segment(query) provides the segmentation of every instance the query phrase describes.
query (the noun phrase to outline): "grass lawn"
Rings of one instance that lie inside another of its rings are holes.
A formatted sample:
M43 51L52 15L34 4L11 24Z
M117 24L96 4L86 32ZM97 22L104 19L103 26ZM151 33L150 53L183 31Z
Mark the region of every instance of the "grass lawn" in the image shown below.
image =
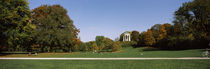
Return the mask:
M124 48L117 52L111 52L113 53L109 52L102 53L98 54L100 53L86 52L81 52L65 53L39 53L38 56L29 56L26 54L15 54L0 56L0 58L3 57L102 57L100 58L105 57L201 57L201 55L203 51L203 49L188 50L172 51L142 51L143 48L138 48L126 47L128 48Z
M134 60L126 61L121 60L105 61L100 60L94 61L82 61L72 60L74 61L68 60L0 60L0 69L210 69L210 60L144 60L132 61Z
M88 60L90 61L85 60L81 61L75 60L0 60L0 69L210 69L210 60L105 60ZM129 48L124 48L121 50L117 52L112 52L114 53L109 52L98 54L100 53L84 52L64 53L39 53L38 56L29 56L26 54L16 54L0 56L0 58L3 57L102 57L100 58L107 57L201 57L201 53L204 51L201 49L190 50L170 51L142 51L143 48L137 48L127 47Z

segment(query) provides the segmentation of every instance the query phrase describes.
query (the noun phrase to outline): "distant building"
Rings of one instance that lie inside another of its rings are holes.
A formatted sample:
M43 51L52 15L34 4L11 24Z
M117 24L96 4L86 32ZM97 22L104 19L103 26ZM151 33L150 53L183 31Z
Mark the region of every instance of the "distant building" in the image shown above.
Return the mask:
M129 31L127 31L122 34L124 34L123 37L123 41L131 41L131 35Z

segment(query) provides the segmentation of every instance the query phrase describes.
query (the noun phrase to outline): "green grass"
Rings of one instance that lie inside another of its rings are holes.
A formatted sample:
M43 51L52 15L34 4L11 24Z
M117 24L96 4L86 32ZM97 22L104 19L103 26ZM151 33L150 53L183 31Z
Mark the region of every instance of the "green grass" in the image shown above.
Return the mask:
M107 52L99 54L100 53L86 52L82 52L66 53L54 53L56 54L50 53L41 53L37 55L39 56L29 56L26 54L20 54L1 56L0 57L102 57L100 58L105 57L201 57L201 55L203 51L203 49L187 50L171 51L142 51L143 48L137 48L127 47L122 49L118 52ZM141 55L142 54L144 55Z
M84 60L86 61L70 60L0 60L0 69L210 69L210 60L105 60L94 60L90 61ZM203 49L188 50L172 51L142 51L143 48L135 48L127 47L129 48L124 48L120 51L111 53L112 52L101 53L103 54L88 52L84 52L64 53L41 53L37 56L28 56L25 54L17 54L0 56L1 57L102 57L100 58L107 57L201 57L201 55L203 51ZM144 53L143 54L143 55L140 54Z
M107 53L100 54L96 53L88 52L79 52L74 54L66 55L58 55L54 57L200 57L202 52L202 50L201 49L197 50L189 50L173 51L142 51L142 48L132 48L131 47L127 48L122 49L122 51L121 52ZM142 53L143 55L140 54Z
M0 60L0 69L210 69L210 60L141 60L133 61L135 60L125 61L120 60L106 61L99 60L95 61L82 61L72 60L74 61L68 60Z

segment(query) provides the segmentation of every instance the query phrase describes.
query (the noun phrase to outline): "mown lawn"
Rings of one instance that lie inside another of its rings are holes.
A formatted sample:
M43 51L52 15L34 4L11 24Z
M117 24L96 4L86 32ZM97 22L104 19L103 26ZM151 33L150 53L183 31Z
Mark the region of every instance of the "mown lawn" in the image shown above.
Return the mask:
M107 52L101 53L85 52L81 52L65 53L39 53L38 56L29 56L26 54L16 54L8 55L0 56L0 58L3 57L102 57L100 58L107 57L201 57L201 55L203 51L203 49L187 50L171 51L161 51L163 50L157 51L142 51L143 48L138 48L126 47L128 48L124 48L117 52Z
M126 61L122 60L104 61L100 60L93 61L82 61L72 60L74 61L68 60L0 60L0 69L210 69L210 60L136 60L138 61L131 60Z

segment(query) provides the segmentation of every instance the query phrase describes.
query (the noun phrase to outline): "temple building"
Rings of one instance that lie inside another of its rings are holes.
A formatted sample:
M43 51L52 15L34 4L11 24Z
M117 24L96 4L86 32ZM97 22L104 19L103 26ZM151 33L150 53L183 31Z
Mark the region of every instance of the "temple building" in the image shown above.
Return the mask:
M127 31L122 34L124 34L123 37L123 41L131 41L131 35L129 31Z

